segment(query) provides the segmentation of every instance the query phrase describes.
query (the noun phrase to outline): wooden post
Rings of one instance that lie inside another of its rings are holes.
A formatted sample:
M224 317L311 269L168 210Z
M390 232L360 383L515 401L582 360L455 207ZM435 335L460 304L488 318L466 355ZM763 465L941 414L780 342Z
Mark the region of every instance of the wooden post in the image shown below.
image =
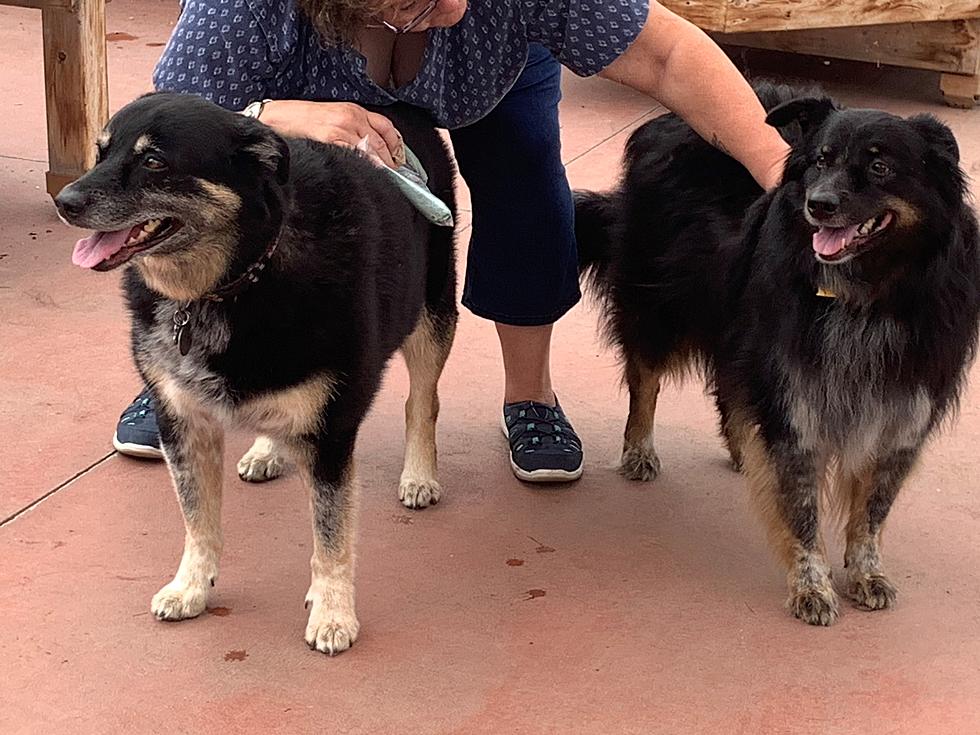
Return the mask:
M971 75L949 74L941 74L940 85L946 104L952 107L967 109L973 109L980 100L980 71Z
M68 183L76 179L94 163L94 141L108 119L107 73L105 27L105 0L56 0L52 2L41 2L46 93L49 169L46 175L47 190L53 197Z

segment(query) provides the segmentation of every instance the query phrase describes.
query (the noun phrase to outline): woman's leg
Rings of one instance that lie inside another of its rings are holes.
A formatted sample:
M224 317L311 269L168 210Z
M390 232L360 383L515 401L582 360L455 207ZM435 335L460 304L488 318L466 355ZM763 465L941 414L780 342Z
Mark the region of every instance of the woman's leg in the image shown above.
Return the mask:
M505 375L504 403L511 403L530 400L553 406L556 400L551 381L550 366L550 350L553 328L552 324L537 326L515 326L497 322L495 326L501 346Z
M553 324L580 299L574 229L574 207L561 156L558 116L561 66L544 48L532 45L527 65L512 90L485 119L451 133L460 172L471 190L473 222L462 303L474 313L496 323L505 369L504 413L508 423L514 469L521 479L570 480L581 474L581 446L557 403L552 387L550 369L550 347ZM520 456L527 449L535 456Z

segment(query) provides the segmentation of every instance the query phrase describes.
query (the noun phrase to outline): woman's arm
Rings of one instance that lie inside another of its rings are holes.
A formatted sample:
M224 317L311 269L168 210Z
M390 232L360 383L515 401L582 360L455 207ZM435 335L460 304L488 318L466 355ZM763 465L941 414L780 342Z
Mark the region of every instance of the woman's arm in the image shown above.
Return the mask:
M781 179L784 161L790 149L775 129L765 124L766 113L748 83L719 47L698 28L655 2L651 2L648 20L636 40L621 56L602 71L600 75L646 93L680 116L704 138L745 165L760 185L767 189L775 187Z

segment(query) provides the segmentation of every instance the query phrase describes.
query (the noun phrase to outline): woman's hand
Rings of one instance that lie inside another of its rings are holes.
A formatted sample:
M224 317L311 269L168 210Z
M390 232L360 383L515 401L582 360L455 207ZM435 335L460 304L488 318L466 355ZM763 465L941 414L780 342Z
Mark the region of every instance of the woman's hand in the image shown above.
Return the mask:
M401 135L387 118L349 102L321 102L297 100L273 100L265 104L259 119L280 134L290 137L308 138L326 143L355 147L365 138L369 147L387 166L395 168L405 163L404 145Z

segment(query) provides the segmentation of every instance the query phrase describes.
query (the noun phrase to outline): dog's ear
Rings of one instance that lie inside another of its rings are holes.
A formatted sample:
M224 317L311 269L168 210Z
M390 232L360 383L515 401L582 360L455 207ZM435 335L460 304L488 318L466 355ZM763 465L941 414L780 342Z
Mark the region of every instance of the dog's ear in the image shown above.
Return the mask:
M788 101L772 109L767 115L766 124L776 128L782 128L797 122L805 135L810 128L818 126L824 122L837 109L832 100L828 98L807 97Z
M961 202L966 191L966 180L960 164L960 153L958 144L950 128L932 115L920 114L907 119L917 129L926 142L926 150L923 161L936 188L946 200L952 203Z
M931 114L918 114L907 119L913 124L926 141L931 150L947 158L953 165L958 165L960 161L960 153L958 144L950 128Z
M264 167L275 175L276 181L280 184L285 184L288 179L290 164L290 153L286 141L269 127L256 121L248 120L241 149L244 153L253 157Z

